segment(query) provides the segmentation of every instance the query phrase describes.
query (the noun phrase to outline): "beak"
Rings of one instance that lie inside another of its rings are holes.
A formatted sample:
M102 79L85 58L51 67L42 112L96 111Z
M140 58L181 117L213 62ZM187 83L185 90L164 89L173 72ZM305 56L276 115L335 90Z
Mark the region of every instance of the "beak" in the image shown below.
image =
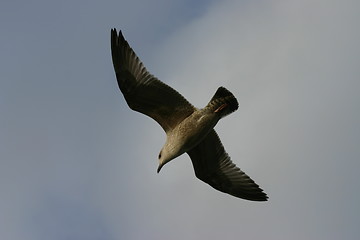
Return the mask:
M164 164L162 163L160 163L157 169L157 173L159 173Z

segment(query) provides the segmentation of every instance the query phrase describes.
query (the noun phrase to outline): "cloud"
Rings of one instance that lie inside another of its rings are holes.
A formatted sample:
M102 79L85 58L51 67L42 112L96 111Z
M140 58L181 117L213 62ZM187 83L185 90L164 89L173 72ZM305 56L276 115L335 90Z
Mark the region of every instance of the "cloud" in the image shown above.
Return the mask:
M356 175L352 168L356 166L355 160L359 153L354 147L360 138L355 125L360 117L356 109L359 101L356 91L359 87L359 83L356 79L359 72L353 63L358 61L358 49L355 43L359 37L359 33L356 29L356 3L313 1L298 2L270 1L249 3L239 2L215 3L202 18L197 19L170 37L165 45L158 64L161 72L161 78L187 97L191 102L200 107L205 105L218 86L225 85L240 99L240 110L220 122L217 127L227 150L237 164L252 177L269 193L270 199L269 207L263 212L253 213L250 209L242 210L242 217L246 219L255 218L258 222L243 222L245 236L258 238L266 236L262 233L255 233L255 227L265 227L272 217L278 218L270 235L274 238L295 235L300 239L315 236L322 238L331 237L332 231L320 233L310 226L318 226L321 230L337 224L332 220L337 216L344 217L344 213L351 214L351 208L343 207L329 212L341 202L350 202L346 196L350 195L352 199L360 199L350 188L340 188L353 180ZM210 205L205 210L217 215L239 206L234 201L219 209L211 204L219 195L210 195L204 190L198 198ZM355 230L347 232L348 226L342 225L336 228L339 236L352 236ZM226 223L240 221L235 211L228 214ZM174 174L184 169L171 170L178 166L168 166L167 170ZM191 189L196 182L182 181ZM195 202L190 208L199 208L200 202ZM285 228L289 230L282 236L277 235ZM219 227L225 232L226 226ZM195 232L196 227L190 228Z
M93 238L114 239L187 239L238 238L240 233L243 238L294 239L313 239L350 238L358 234L359 215L355 209L360 199L356 189L359 152L357 145L360 135L357 126L360 119L358 108L359 71L356 64L359 60L358 2L354 1L222 1L203 6L190 2L170 4L161 0L153 4L143 1L77 4L57 3L56 7L39 4L30 6L27 12L12 4L1 18L15 25L9 25L1 48L10 58L0 60L3 67L0 108L2 133L0 137L1 163L0 174L1 202L0 232L3 239ZM224 86L233 92L240 102L240 109L219 122L216 128L233 161L263 187L271 199L265 204L240 200L216 191L195 178L188 156L184 155L165 166L160 174L156 174L157 155L165 140L165 135L155 121L129 109L117 88L112 68L109 47L109 30L112 26L122 29L126 38L151 72L184 95L190 102L199 107L206 104L219 86ZM54 10L53 19L49 19L47 10ZM37 17L31 19L28 12L34 13ZM21 16L15 22L11 16Z

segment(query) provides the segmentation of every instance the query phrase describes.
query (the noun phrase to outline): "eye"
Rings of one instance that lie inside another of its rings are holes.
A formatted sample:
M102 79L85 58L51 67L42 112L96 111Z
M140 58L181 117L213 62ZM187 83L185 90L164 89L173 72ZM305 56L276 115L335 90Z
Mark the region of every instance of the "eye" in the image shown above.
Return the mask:
M161 159L161 151L158 156L158 159Z

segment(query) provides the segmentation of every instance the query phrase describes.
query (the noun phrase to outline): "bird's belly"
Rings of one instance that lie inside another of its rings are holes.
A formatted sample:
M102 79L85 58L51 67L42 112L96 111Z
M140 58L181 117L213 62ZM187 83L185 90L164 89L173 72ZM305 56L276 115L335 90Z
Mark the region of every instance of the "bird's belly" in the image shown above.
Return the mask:
M191 119L180 124L178 133L180 134L177 137L181 139L182 145L183 143L182 150L185 152L190 150L194 147L198 145L207 135L215 126L218 120L218 119L215 118L211 116L199 116L201 117Z

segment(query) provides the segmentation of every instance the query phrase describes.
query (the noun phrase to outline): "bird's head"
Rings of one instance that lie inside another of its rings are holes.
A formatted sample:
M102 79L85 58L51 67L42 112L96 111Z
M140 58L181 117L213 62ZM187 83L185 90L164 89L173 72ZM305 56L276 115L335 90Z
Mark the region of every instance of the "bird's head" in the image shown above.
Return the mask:
M157 171L157 173L159 173L162 167L167 163L174 159L174 158L178 156L172 153L174 152L168 150L168 148L164 147L163 147L160 152L158 156L159 164Z

